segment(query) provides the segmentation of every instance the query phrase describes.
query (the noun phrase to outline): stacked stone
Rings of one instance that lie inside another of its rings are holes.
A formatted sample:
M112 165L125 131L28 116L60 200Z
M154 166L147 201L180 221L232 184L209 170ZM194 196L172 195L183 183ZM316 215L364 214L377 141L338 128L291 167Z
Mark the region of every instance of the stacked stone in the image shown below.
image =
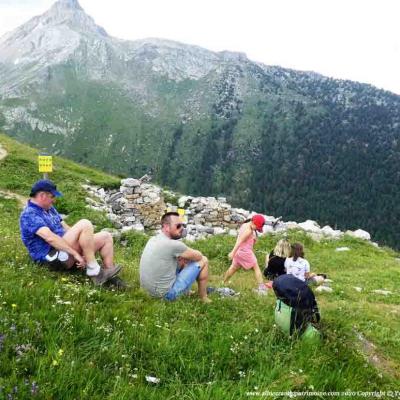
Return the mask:
M132 230L142 231L147 230L160 230L160 219L168 207L172 211L178 211L178 207L184 209L188 232L187 240L196 240L208 237L212 235L225 234L236 236L239 225L254 214L244 209L234 208L228 204L225 197L201 197L183 196L179 198L177 207L170 204L166 206L161 188L148 183L148 177L139 179L128 178L121 181L120 191L115 190L106 192L104 189L86 185L84 187L92 197L85 198L89 207L106 213L108 217L121 232ZM285 222L277 220L272 216L265 216L266 222L263 232L269 234L286 231L292 229L302 229L315 240L330 239L338 239L345 234L339 230L335 230L328 226L321 227L314 221L310 220L300 223L291 221ZM355 231L345 231L346 234L369 241L370 237L369 233L359 229Z
M185 209L185 215L187 224L188 240L196 240L206 238L213 235L228 234L232 236L236 236L238 227L252 214L249 211L238 208L233 208L228 204L225 197L203 197L181 196L178 201L179 208ZM177 207L170 206L171 211L177 211Z
M230 229L236 229L240 223L241 223L249 217L250 213L249 211L233 207L227 203L226 198L222 197L199 197L183 196L178 201L179 206L186 209L186 214L188 218L188 224L199 225L209 228L220 228L226 231Z
M138 224L140 224L145 228L151 230L155 230L160 228L160 218L165 211L166 206L163 199L161 188L152 184L144 183L137 179L129 178L121 181L120 192L110 197L110 200L113 204L112 208L114 213L120 214L122 225L126 227L132 226L132 229L138 230Z
M106 197L106 193L104 189L89 185L81 185L88 193L91 197L86 197L85 200L87 204L86 207L89 208L107 213L107 214L112 213L111 207L107 204L105 200Z
M107 192L103 189L87 185L82 185L92 197L86 197L87 206L98 211L102 211L106 213L109 220L113 223L115 227L123 232L133 230L137 231L152 230L160 229L160 218L163 214L166 207L162 195L161 188L147 183L143 183L137 179L129 178L121 181L121 185L119 191L113 190Z

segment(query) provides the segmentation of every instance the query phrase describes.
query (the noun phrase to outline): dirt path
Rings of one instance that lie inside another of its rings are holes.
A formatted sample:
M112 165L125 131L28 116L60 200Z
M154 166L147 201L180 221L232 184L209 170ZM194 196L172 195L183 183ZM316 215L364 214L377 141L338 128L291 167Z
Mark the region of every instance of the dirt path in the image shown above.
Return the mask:
M15 193L5 190L0 189L0 197L2 197L6 199L15 199L18 201L20 208L21 208L25 207L27 200L28 199L24 197L16 193Z
M0 160L1 160L6 157L8 153L7 152L2 146L1 142L0 144Z
M369 341L358 331L354 330L354 332L358 340L357 346L359 350L364 356L368 361L371 364L378 370L395 378L398 379L400 378L400 374L398 370L395 362L384 356L379 354L375 344Z
M0 189L0 196L7 199L16 199L19 203L20 207L22 208L25 206L27 199L24 197L16 193L11 192L7 190L4 190ZM6 157L8 153L4 148L0 142L0 161Z

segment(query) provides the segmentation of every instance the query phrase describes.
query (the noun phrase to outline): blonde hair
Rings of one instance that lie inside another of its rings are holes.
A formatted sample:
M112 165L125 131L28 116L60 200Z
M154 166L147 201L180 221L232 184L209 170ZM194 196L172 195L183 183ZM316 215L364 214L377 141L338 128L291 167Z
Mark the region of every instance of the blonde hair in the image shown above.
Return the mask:
M282 239L280 240L279 240L275 247L273 252L274 254L275 255L279 257L286 258L290 257L291 253L291 246L288 240L286 239Z

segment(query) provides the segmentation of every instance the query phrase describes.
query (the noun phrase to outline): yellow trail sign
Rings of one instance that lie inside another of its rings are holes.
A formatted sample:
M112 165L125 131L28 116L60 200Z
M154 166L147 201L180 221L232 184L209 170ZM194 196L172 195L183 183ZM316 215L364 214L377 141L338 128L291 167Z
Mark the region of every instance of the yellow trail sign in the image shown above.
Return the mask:
M40 172L46 173L48 172L52 172L53 168L52 160L52 156L38 156L39 173Z
M188 219L186 215L186 210L182 208L177 208L176 212L179 214L179 217L182 222L186 224L187 224L188 220ZM166 209L166 213L167 212L175 211L175 207L174 209L171 209L171 207L167 207Z
M181 220L183 223L187 223L188 221L187 216L185 214L185 209L181 208L177 208L179 209L177 211L179 215Z

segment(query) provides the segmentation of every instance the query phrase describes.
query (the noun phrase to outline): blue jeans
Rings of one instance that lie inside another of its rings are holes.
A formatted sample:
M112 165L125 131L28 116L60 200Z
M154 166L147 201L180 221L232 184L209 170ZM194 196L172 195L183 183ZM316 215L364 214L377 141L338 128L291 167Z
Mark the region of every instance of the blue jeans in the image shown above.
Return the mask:
M201 268L198 263L193 261L188 263L183 269L177 270L177 274L176 279L169 291L164 295L164 299L170 301L176 300L180 296L185 293L188 292L192 285L200 274Z

